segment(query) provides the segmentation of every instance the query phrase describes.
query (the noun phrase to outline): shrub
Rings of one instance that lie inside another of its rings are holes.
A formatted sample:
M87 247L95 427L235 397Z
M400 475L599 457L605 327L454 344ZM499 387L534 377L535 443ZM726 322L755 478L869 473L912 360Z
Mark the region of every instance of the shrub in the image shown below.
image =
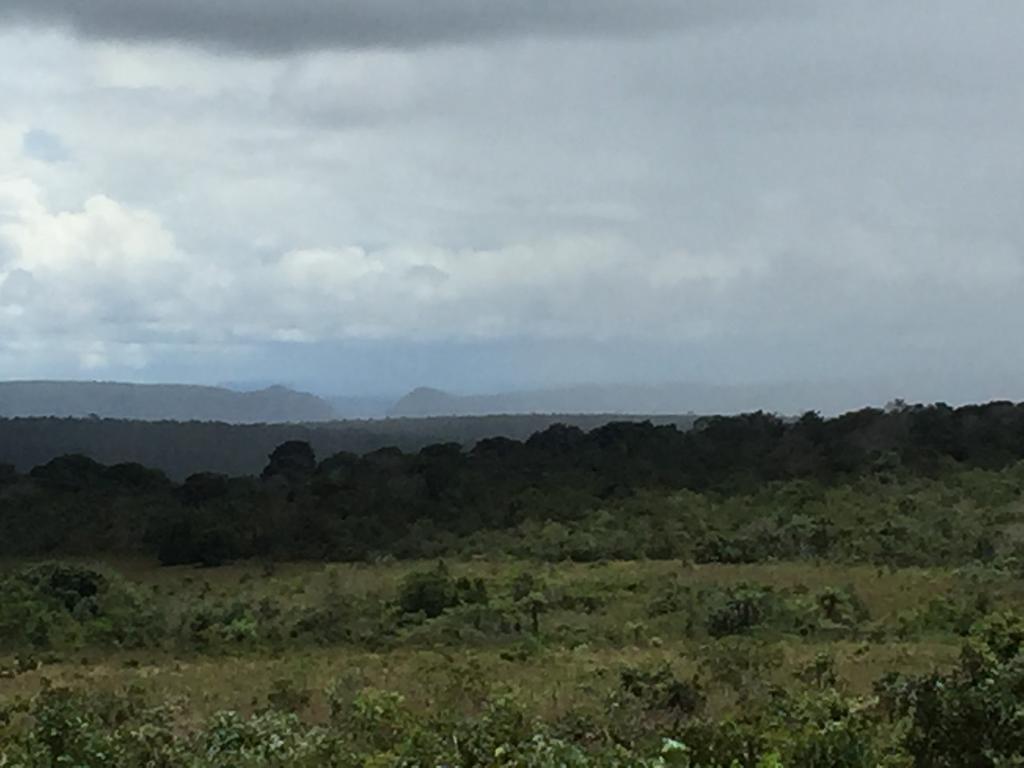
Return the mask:
M904 746L919 768L958 768L962 766L986 766L1019 765L1024 758L1024 712L1020 695L1024 687L1024 620L1013 614L999 614L984 621L975 627L963 649L958 667L947 673L936 673L916 678L889 677L878 688L890 711L908 717Z
M486 604L488 597L485 583L480 579L470 580L466 578L453 579L443 561L430 571L414 572L405 577L400 587L398 599L398 604L403 613L422 613L428 618L437 618L447 609L462 604Z
M111 644L126 647L144 647L158 644L164 636L164 619L142 593L119 577L79 566L59 563L46 563L21 569L0 581L3 597L0 601L0 642L9 646L57 647L90 644Z
M809 768L877 768L882 761L877 736L877 729L869 711L857 701L843 699L833 692L826 692L820 696L801 699L785 719L786 733L779 746L784 764Z
M851 587L841 588L827 587L815 596L815 601L822 618L829 623L846 627L852 627L869 620L870 616L866 607Z
M627 667L619 672L620 690L641 703L648 710L666 710L684 716L693 716L702 710L706 702L705 695L695 680L685 681L677 679L668 663L652 667Z
M707 631L713 638L747 633L767 621L775 608L776 596L770 588L742 585L724 591L717 605L712 606L707 619Z

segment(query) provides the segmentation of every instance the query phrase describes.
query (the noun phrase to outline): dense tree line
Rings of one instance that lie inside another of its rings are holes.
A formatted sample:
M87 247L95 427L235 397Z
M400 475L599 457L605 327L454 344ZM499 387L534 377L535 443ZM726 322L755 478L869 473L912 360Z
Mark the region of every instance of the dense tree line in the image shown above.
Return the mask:
M488 437L466 451L459 443L437 443L411 453L387 447L365 453L339 452L318 461L310 442L290 439L273 450L260 477L201 472L176 484L159 471L129 462L108 466L79 455L60 456L22 475L10 466L0 469L0 546L5 554L124 552L156 553L164 563L215 562L241 557L358 559L385 554L412 558L450 551L455 543L507 531L534 532L555 540L560 534L544 525L580 532L602 515L619 515L607 528L640 526L646 500L685 490L701 496L683 507L663 503L648 521L641 555L678 557L681 538L692 555L709 560L744 561L761 557L869 550L840 549L844 534L820 502L823 490L864 478L939 477L967 469L998 470L1024 459L1024 405L1001 402L955 409L942 405L867 409L827 420L813 413L791 421L763 413L703 419L686 432L671 424L615 422L588 431L557 423L521 441ZM915 510L913 500L901 499L895 507L875 509L857 524L875 531L874 548L883 552L907 520L932 514ZM943 515L929 517L929 526L944 531L946 551L986 555L992 544L966 535L970 521ZM730 497L754 498L781 483L791 492L819 499L773 498L760 509L772 518L759 521L757 504L728 505ZM715 516L693 517L694 504L729 511L732 529L715 529ZM618 554L606 548L573 554L574 541L555 554L583 559ZM999 494L1020 494L1015 478L1000 483Z
M260 473L268 455L277 445L290 440L308 441L320 457L343 451L364 453L392 445L411 452L433 443L452 441L469 446L486 437L503 436L521 440L555 423L566 423L588 430L609 422L614 417L596 414L574 415L525 414L472 417L402 418L379 420L349 420L304 424L232 424L214 421L156 421L102 418L0 418L0 463L9 463L23 472L64 454L81 454L104 464L137 463L163 471L171 478L179 481L196 472L215 472L232 475L252 475ZM657 417L654 422L688 428L694 421L693 415ZM639 417L620 416L616 419L639 420Z

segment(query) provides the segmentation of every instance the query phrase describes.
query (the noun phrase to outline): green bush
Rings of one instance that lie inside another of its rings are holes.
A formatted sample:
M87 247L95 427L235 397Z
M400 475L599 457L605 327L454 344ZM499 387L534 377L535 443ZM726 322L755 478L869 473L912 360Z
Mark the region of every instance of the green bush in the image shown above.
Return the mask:
M119 577L79 566L59 563L45 563L20 569L0 581L0 645L11 647L78 647L89 644L137 648L158 645L165 637L165 620L148 597Z
M694 680L687 681L676 678L669 665L665 663L651 667L627 667L619 672L620 690L640 703L645 709L668 711L681 716L688 717L698 714L706 705L706 698L698 683Z
M713 637L721 637L729 635L744 634L767 622L772 616L778 605L778 598L771 588L748 585L742 585L723 591L709 610L707 621L707 631Z
M414 572L405 577L400 587L398 599L398 604L402 612L409 614L422 613L428 618L437 618L447 609L462 604L486 604L488 600L486 585L481 579L470 580L465 578L454 579L443 562L439 562L435 568L429 571Z
M908 720L904 746L918 768L952 768L1020 765L1024 760L1024 620L1015 614L997 614L976 625L964 646L958 667L947 673L938 672L916 678L891 676L879 685L879 692L890 711Z

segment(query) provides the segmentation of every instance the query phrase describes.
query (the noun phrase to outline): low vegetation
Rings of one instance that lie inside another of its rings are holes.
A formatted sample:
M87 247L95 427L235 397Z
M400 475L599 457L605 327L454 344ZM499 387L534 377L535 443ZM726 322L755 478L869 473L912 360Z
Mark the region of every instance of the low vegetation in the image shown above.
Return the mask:
M7 765L153 766L672 766L998 766L1024 755L1024 733L1015 730L1024 657L1024 589L1013 567L977 563L957 569L798 563L739 565L654 561L539 564L535 561L477 560L339 565L249 564L212 569L160 568L125 560L118 569L79 561L7 564L0 588L0 740Z
M733 768L997 768L1024 764L1024 464L1020 409L996 404L974 410L894 408L827 421L810 415L792 424L761 415L706 422L691 433L645 424L612 425L589 433L556 426L523 443L492 439L467 452L455 446L317 458L304 442L279 446L260 478L195 475L178 484L143 466L104 466L78 456L56 459L26 475L0 470L3 563L0 567L0 766L234 767L341 766L600 768L618 766Z

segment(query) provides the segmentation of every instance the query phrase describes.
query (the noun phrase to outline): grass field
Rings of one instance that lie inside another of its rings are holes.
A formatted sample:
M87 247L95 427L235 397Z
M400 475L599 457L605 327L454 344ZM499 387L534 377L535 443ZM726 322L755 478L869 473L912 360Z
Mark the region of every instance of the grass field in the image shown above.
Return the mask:
M908 765L905 752L892 746L906 727L888 721L878 695L892 681L955 673L970 627L1005 611L1024 610L1024 585L1011 569L978 565L955 569L894 568L805 562L695 565L676 561L616 561L585 564L479 559L365 564L241 563L218 568L159 567L141 560L45 563L14 560L0 564L8 598L1 609L0 743L34 744L78 723L110 736L97 755L109 755L110 743L141 738L148 728L167 728L158 750L179 750L181 762L145 757L149 765L251 765L428 766L459 743L459 729L469 728L487 742L497 730L519 753L543 733L585 762L531 762L521 756L504 763L466 757L464 744L454 765L564 766L615 765L759 765L780 750L764 752L790 728L808 728L827 712L837 712L860 762L806 762L799 765L877 765ZM316 760L187 762L217 734L225 718L254 739L295 739L300 752L316 743ZM669 763L657 756L659 739L682 737L689 743L705 739L703 761ZM322 735L358 741L346 761L324 756ZM762 757L746 762L714 762L715 750L750 751L756 741ZM586 762L610 750L630 756L625 762ZM829 721L805 738L830 738L836 724ZM62 725L39 736L38 725L55 716ZM514 717L495 706L514 702ZM870 731L857 719L871 711Z
M681 677L708 676L723 649L740 654L746 646L771 659L768 671L771 680L782 685L821 652L833 653L840 682L853 693L868 694L875 681L888 671L918 672L951 664L961 641L955 633L926 625L910 632L905 627L924 605L965 595L972 578L950 570L900 569L797 563L758 565L685 565L675 562L613 562L588 565L477 561L447 564L453 578L483 579L489 585L507 584L523 573L537 574L549 596L536 638L526 628L493 634L452 623L446 615L372 632L373 622L383 623L408 574L430 571L437 564L409 562L370 565L244 564L215 569L157 568L138 560L110 565L160 607L172 632L156 647L124 649L88 645L34 651L46 663L33 671L0 679L0 696L32 695L46 679L51 684L116 690L130 685L182 699L199 715L226 708L248 711L261 707L280 680L314 693L303 715L322 718L324 709L318 693L335 681L399 691L418 707L434 707L466 685L482 701L493 685L517 687L539 715L550 717L577 706L597 703L615 685L617 669L666 663ZM652 602L669 589L724 590L742 585L762 587L783 593L811 593L831 586L849 589L862 603L868 617L855 626L823 628L806 636L767 625L731 637L711 638L694 626L685 608L652 615ZM182 640L181 628L200 605L286 606L291 611L314 610L328 601L359 606L353 625L370 627L361 638L326 645L254 636L197 647ZM1024 604L1024 586L1009 576L990 575L984 588L992 600L1008 607ZM726 685L710 685L714 707L728 709L734 698ZM12 669L18 650L0 658L0 667ZM22 568L25 563L7 562L4 570ZM473 695L458 697L471 706Z

